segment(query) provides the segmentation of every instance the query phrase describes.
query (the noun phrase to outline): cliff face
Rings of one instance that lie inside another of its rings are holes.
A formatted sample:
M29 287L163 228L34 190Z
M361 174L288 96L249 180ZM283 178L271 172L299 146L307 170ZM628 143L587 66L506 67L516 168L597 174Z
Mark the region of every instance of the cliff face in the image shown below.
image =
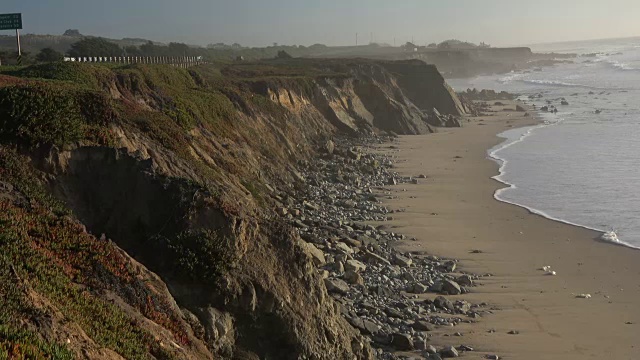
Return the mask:
M400 86L411 100L415 104L421 109L426 110L436 109L442 114L460 116L465 114L465 110L460 101L434 65L428 65L421 61L417 60L389 62L384 63L384 67L396 77Z
M386 131L401 134L423 134L431 131L426 121L425 111L436 109L441 113L459 116L466 114L456 95L448 85L435 67L416 60L399 62L379 62L360 60L343 60L339 64L335 60L317 61L309 62L309 66L315 66L319 63L331 70L341 70L345 72L345 76L335 77L317 77L310 86L312 91L305 93L285 84L265 81L260 88L273 101L294 112L307 111L317 111L334 126L343 131L352 131L375 132Z
M182 69L138 65L112 69L82 64L53 64L24 69L0 77L0 226L1 272L0 329L0 349L18 349L16 356L30 352L61 357L102 358L259 358L367 359L373 356L368 344L338 313L296 232L270 216L276 200L271 191L305 185L295 170L297 161L314 155L318 145L333 135L384 132L416 134L430 131L421 108L432 107L444 113L460 114L456 99L433 67L362 61L296 61Z

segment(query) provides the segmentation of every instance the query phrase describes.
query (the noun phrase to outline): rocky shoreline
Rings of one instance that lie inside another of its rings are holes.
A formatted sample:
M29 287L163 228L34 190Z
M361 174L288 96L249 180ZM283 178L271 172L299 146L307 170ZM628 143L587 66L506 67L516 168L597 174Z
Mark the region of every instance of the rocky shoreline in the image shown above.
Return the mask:
M380 203L380 197L391 197L390 187L397 185L410 186L426 180L426 174L417 174L413 177L402 177L393 171L393 157L373 151L373 146L382 144L394 149L393 137L357 138L345 138L328 140L321 150L322 156L307 162L300 163L301 172L295 175L307 186L285 192L276 192L277 213L297 228L303 241L302 246L313 260L323 278L328 292L334 299L345 319L368 338L379 359L407 358L397 352L406 352L429 359L457 357L464 352L473 351L473 347L465 344L455 347L438 347L430 341L430 332L439 327L454 327L460 323L472 323L489 311L486 304L473 304L458 298L453 299L448 296L469 293L480 276L456 272L458 259L442 259L423 252L401 253L393 247L400 241L416 240L394 232L384 224L397 210L389 209ZM438 294L434 299L425 299L424 294ZM372 223L383 223L375 227Z

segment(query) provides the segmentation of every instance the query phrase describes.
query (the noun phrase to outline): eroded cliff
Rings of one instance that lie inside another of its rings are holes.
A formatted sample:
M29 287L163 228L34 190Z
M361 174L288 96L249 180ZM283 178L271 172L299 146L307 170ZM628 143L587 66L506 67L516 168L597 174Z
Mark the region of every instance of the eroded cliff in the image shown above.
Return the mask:
M304 186L304 180L296 170L298 160L312 157L325 140L333 136L382 133L415 134L430 132L425 108L460 116L463 108L434 68L422 64L383 63L361 60L291 60L248 64L208 65L185 70L163 66L134 65L114 68L77 64L51 64L16 70L0 76L0 234L1 260L0 349L16 356L34 355L91 358L254 358L368 359L374 356L367 342L340 316L296 231L272 217L273 190Z

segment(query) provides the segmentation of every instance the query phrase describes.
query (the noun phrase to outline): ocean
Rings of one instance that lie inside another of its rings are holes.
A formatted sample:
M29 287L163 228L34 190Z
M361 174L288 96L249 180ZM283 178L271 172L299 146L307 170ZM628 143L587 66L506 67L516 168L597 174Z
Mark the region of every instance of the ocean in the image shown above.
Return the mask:
M619 39L561 43L532 46L533 52L578 53L575 63L558 65L529 71L518 71L507 74L448 80L449 84L458 92L469 88L503 90L521 95L522 99L539 107L548 105L547 100L558 109L557 113L540 113L545 123L532 127L513 129L500 134L506 141L489 151L489 156L501 164L500 174L495 178L508 186L496 192L495 197L499 200L525 207L534 212L552 219L605 232L615 231L619 244L640 249L640 38ZM538 94L543 96L532 100L528 96ZM569 105L561 105L561 98L565 98Z

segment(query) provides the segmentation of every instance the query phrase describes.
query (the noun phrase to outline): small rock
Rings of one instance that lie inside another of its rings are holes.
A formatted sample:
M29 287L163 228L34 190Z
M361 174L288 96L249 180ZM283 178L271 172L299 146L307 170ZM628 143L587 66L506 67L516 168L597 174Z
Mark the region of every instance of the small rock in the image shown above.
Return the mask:
M332 293L336 293L344 295L346 295L349 290L350 289L348 284L344 281L340 279L324 279L324 282L328 292Z
M338 242L335 246L337 250L338 250L346 254L351 254L354 252L352 248L348 245L342 242Z
M437 354L437 349L432 345L428 345L426 349L426 353L431 354Z
M429 288L426 286L420 283L414 283L411 287L409 292L415 294L423 294L427 292Z
M412 328L417 331L427 331L427 332L436 330L435 329L435 325L423 320L418 320L411 325Z
M317 248L314 244L306 242L301 240L301 245L306 253L312 258L313 263L317 266L321 266L325 264L326 260L323 252Z
M446 261L442 266L443 270L450 273L455 271L456 267L456 263L453 261Z
M440 353L441 354L443 358L454 358L459 356L459 354L457 350L452 346L448 346L441 350Z
M344 278L349 284L356 285L364 285L364 280L362 276L358 273L354 271L349 270L345 272Z
M333 153L335 149L335 144L332 140L328 140L325 144L324 147L324 151L325 149L326 153L331 154L329 155L333 154Z
M466 286L473 286L473 280L471 276L466 274L457 278L456 281L459 285Z
M361 262L357 260L348 260L345 264L345 270L348 271L352 271L358 273L366 270L366 265Z
M376 254L371 252L365 251L364 255L368 263L375 263L379 264L380 263L388 265L390 265L390 262L386 259Z
M433 302L436 307L442 309L450 310L454 310L455 309L453 303L444 297L443 296L439 296L435 298Z
M399 333L393 333L392 336L391 345L398 350L409 351L414 349L414 344L412 339L410 335Z
M460 287L459 284L454 281L448 280L444 280L442 286L442 292L451 295L458 295L462 292Z
M408 267L412 265L412 259L406 257L396 253L393 257L393 263L396 265L403 267Z
M414 340L414 344L415 350L417 350L421 351L426 350L427 346L427 342L426 339L420 338Z

